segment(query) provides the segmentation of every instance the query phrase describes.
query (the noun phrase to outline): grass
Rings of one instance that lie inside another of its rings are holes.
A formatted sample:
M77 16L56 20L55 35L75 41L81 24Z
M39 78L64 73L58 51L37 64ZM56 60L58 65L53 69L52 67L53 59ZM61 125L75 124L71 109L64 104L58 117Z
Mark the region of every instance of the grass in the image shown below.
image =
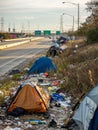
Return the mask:
M57 66L57 73L58 79L65 79L65 83L62 86L65 90L67 92L73 96L75 97L79 97L82 95L80 94L89 93L87 92L93 88L91 87L93 87L98 84L98 79L97 81L98 73L98 44L88 45L83 41L81 43L81 41L78 43L72 43L72 46L70 45L69 49L65 50L64 54L63 52L58 58L57 57L54 61ZM78 48L76 49L74 48L75 44L78 44ZM73 51L75 50L76 52Z

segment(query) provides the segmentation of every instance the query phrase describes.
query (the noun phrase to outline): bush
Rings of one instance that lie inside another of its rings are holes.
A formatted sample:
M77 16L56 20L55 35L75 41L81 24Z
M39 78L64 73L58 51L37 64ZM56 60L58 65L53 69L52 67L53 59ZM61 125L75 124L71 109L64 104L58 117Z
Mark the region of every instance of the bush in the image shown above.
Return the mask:
M90 29L89 28L87 35L87 41L89 44L98 42L98 27Z
M5 39L10 39L11 38L9 33L1 33L0 31L0 38Z

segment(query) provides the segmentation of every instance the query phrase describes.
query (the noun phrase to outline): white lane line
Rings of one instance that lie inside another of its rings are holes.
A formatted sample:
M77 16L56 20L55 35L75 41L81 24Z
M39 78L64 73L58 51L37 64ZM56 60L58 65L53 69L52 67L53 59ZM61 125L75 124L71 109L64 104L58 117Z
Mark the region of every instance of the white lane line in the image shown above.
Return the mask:
M2 65L0 67L1 68L9 64L10 63L14 62L14 61L27 55L31 53L33 51L29 51L31 52L25 54L13 59ZM43 51L41 50L38 51L31 55L33 56Z

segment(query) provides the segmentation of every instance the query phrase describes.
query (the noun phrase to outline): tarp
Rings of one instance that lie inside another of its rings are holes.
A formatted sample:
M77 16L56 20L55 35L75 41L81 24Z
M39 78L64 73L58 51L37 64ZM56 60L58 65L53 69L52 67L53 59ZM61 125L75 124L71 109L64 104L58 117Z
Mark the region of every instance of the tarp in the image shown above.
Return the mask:
M93 118L90 122L90 124L88 130L98 130L98 106L94 114Z
M28 72L28 74L35 74L44 73L50 71L56 71L56 67L50 58L46 57L43 57L39 58L36 60L35 61L32 65Z
M51 46L47 52L47 56L52 56L53 57L59 55L62 51L62 50L58 45L60 44L56 44L52 46Z
M79 109L78 109L73 117L73 119L76 121L77 125L79 121L81 124L80 130L88 130L89 125L90 121L93 117L95 111L97 107L96 103L95 103L88 97L84 97L86 98L82 101L84 102L81 102ZM83 124L83 128L82 126Z
M36 86L31 82L27 82L29 83L23 83L25 84L21 85L16 94L13 101L12 102L9 107L7 111L10 112L17 108L22 108L28 112L46 112L47 109L49 105L49 97L48 93L46 93L42 87Z
M67 43L66 42L67 40L68 39L62 36L57 40L58 45L59 44Z
M80 129L78 130L88 130L91 123L92 123L91 120L93 120L94 116L95 116L95 112L98 106L98 85L92 89L87 95L81 103L78 109L75 113L73 117L72 117L75 122L77 123ZM91 129L94 130L96 129Z

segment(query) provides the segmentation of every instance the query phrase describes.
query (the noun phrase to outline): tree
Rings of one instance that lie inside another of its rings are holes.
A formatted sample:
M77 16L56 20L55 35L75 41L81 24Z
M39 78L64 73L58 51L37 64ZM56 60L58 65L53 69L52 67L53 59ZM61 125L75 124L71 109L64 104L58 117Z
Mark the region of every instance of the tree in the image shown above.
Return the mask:
M98 26L98 1L96 0L92 0L94 1L88 2L86 3L87 7L87 9L86 7L87 11L91 12L91 14L86 20L87 23L93 27L94 27Z

